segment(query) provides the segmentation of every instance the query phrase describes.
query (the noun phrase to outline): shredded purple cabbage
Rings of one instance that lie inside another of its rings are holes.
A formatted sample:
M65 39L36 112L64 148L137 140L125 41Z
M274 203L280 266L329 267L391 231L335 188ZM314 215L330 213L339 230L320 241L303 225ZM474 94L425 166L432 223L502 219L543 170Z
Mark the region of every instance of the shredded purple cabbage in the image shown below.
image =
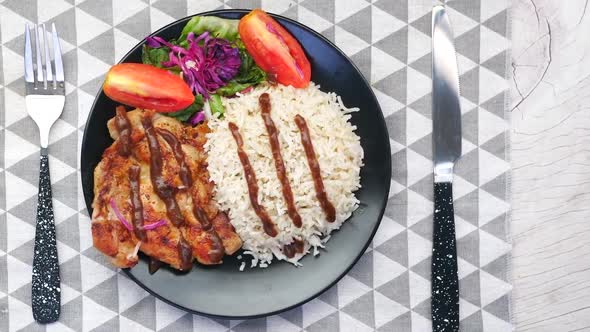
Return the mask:
M189 119L189 123L194 126L201 122L205 120L205 116L203 112L201 111L200 111L196 113Z
M208 31L196 37L191 33L187 36L188 48L184 48L180 46L171 44L160 37L150 37L146 38L146 42L149 47L160 47L164 45L170 48L169 61L161 63L165 67L179 67L182 71L184 79L191 88L195 94L202 94L206 99L219 88L225 86L227 82L237 75L241 64L238 48L233 46L226 39L215 38L211 38Z
M147 37L146 40L146 45L151 48L158 48L162 46L162 45L158 40L163 38L157 37Z

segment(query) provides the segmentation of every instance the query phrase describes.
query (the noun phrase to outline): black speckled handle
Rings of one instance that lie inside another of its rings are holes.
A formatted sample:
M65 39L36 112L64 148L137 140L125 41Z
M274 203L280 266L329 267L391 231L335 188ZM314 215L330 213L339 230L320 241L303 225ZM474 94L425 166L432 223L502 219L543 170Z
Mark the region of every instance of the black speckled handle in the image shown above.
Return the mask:
M434 183L434 217L433 240L432 271L432 294L431 309L432 315L433 331L438 332L459 331L459 287L457 271L457 262L456 243L453 202L452 183Z
M34 319L40 323L50 323L58 320L60 313L60 277L53 209L52 204L52 196L48 157L45 149L42 149L40 160L40 172L36 226L35 245L33 263L32 290L32 308Z

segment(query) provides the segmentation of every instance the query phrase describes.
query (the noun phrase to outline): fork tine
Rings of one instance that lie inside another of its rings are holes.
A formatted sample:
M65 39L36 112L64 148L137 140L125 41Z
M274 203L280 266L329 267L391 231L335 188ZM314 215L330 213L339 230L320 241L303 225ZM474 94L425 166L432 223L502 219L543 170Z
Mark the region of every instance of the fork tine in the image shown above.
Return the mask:
M37 24L35 24L35 32L36 36L35 40L36 56L36 63L37 69L36 67L37 72L36 74L38 83L39 82L46 82L44 79L42 60L41 48L40 37L39 29Z
M62 58L60 45L57 31L54 23L52 23L52 30L53 44L54 56L55 74L55 78L57 82L64 82L64 72Z
M25 41L24 62L25 81L30 83L34 83L35 79L34 78L34 74L32 56L32 50L30 38L30 30L28 24L25 24Z
M45 53L44 57L45 59L46 76L46 80L49 82L53 82L53 76L51 64L51 58L49 48L49 38L48 40L45 24L42 24L43 30L44 47Z

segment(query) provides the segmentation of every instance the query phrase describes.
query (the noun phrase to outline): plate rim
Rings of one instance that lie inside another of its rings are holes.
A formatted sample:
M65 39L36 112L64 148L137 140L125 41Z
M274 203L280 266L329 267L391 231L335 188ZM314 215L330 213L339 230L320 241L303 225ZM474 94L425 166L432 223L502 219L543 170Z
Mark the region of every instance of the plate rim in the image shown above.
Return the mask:
M130 279L151 295L160 300L172 306L190 313L211 318L224 319L253 319L266 317L282 313L300 306L316 298L335 285L355 266L366 251L373 239L382 221L387 204L387 197L380 208L380 213L373 229L362 249L356 256L351 264L336 278L330 282L323 288L314 294L303 300L283 308L268 312L252 315L227 315L207 313L189 308L176 303L162 296L147 286L133 275L130 268L121 269L126 275ZM326 43L346 59L360 76L364 84L369 88L371 97L377 106L381 119L381 123L387 133L385 118L379 102L374 92L370 83L350 57L331 41L317 31L298 21L272 12L266 12L271 16L298 26ZM216 9L185 16L170 23L147 35L128 51L116 64L119 64L137 49L143 46L146 37L157 35L182 21L197 16L217 16L218 14L231 13L245 14L251 11L251 9ZM90 120L95 110L96 105L103 90L101 86L95 97L87 117L81 144L81 148L87 145L87 131ZM392 168L391 161L391 148L389 140L385 140L387 153L385 158L386 168L386 179L391 179ZM82 183L82 188L86 209L89 213L92 206L92 202L87 202L85 193L86 189ZM384 185L386 192L390 192L391 181L385 181ZM80 153L80 166L85 158L84 154Z

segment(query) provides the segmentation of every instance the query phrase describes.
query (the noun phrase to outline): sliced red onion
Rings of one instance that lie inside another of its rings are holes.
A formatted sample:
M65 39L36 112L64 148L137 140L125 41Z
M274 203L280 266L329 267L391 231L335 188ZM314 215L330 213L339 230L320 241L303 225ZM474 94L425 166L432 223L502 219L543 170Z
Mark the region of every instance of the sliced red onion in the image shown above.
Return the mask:
M164 225L166 225L166 220L162 220L164 219L157 221L153 223L143 225L142 228L145 230L152 230Z
M138 241L136 245L133 252L129 254L128 253L127 259L130 260L135 260L136 257L137 259L137 255L140 247L142 243L142 241Z
M115 201L111 198L109 203L113 211L119 220L127 230L132 231L133 229L132 225L127 221L120 211L116 205Z
M240 91L240 94L246 94L253 90L253 86L250 86Z

